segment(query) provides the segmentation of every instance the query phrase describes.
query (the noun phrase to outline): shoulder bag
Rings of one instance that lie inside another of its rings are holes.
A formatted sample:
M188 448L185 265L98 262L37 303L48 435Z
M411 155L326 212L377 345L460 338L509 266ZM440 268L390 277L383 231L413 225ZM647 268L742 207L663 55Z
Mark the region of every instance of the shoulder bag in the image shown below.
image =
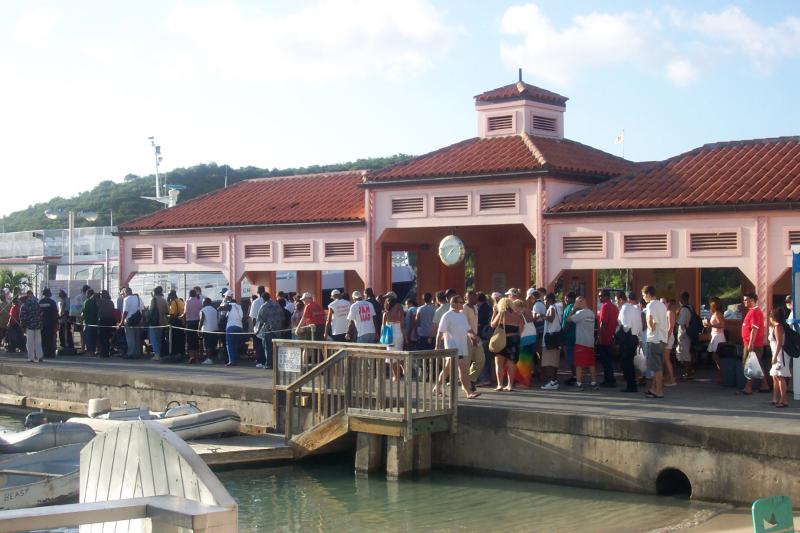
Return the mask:
M505 327L505 318L504 316L502 325L499 325L495 330L489 341L489 348L490 352L495 353L501 353L505 349L507 342Z
M521 332L520 345L524 347L535 344L537 337L537 332L535 324L526 320L524 314L522 314L524 325Z

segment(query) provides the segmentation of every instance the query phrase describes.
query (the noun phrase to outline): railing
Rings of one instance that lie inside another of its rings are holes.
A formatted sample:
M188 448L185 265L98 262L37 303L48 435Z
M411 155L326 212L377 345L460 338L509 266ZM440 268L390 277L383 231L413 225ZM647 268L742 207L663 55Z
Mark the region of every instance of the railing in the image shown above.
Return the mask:
M150 519L152 531L158 531L164 528L187 531L205 531L210 530L232 532L237 531L237 510L203 503L174 496L163 495L156 496L101 502L60 505L26 509L0 511L0 532L15 532L70 527L123 520Z
M276 421L283 414L283 427L287 440L343 414L364 419L377 420L399 426L402 435L408 440L414 435L414 420L433 417L448 417L451 429L455 427L457 408L457 367L451 364L446 384L436 387L438 376L443 370L446 358L455 355L455 350L405 351L388 351L385 345L274 340L274 353L278 355L275 367ZM397 370L396 379L388 377L391 366ZM281 404L285 409L284 413L279 412Z

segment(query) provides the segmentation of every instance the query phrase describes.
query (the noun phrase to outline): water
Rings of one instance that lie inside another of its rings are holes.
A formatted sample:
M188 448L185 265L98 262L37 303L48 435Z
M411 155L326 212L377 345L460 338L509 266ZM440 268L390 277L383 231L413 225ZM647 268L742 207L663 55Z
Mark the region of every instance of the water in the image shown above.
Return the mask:
M419 531L448 532L452 531L555 532L579 531L587 532L669 531L686 528L706 520L728 506L668 498L554 485L481 474L436 470L427 475L388 482L382 474L375 474L367 478L353 474L351 458L335 458L325 461L261 468L227 470L216 474L239 504L240 532L270 531L293 532L320 531L348 532L371 531ZM16 431L22 429L23 416L18 412L0 413L0 426Z

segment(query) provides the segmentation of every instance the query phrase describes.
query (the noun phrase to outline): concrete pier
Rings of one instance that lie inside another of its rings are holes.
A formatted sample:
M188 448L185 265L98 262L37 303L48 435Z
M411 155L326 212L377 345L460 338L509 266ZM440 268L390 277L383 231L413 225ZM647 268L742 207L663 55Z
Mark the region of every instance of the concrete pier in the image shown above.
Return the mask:
M387 461L393 454L399 462L392 472L401 473L410 468L425 470L425 446L430 448L433 465L445 465L572 484L645 493L667 492L681 473L691 487L692 498L746 504L766 495L785 494L800 502L800 405L791 404L787 410L769 406L770 395L734 396L734 390L720 387L709 380L698 380L667 389L666 399L646 399L643 394L622 394L611 388L593 392L522 390L507 394L484 390L480 400L461 400L458 409L458 433L435 433L429 446L418 437L410 453L406 447L388 444ZM225 407L240 411L246 433L264 433L274 426L271 373L251 367L167 365L144 361L97 360L93 358L65 357L39 364L27 363L20 355L0 355L0 402L31 408L40 406L83 414L89 397L111 397L113 405L163 407L169 400L195 400L202 409ZM371 471L379 461L381 445L370 443L367 455L358 447L356 463ZM363 437L370 441L379 441L383 438Z

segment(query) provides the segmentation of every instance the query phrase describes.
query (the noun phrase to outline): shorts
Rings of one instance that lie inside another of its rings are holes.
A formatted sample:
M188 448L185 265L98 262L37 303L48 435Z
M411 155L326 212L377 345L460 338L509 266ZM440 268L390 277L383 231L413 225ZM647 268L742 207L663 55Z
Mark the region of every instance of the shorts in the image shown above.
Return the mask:
M595 365L596 360L594 348L576 344L574 347L574 362L576 367L590 367Z
M549 349L545 348L542 353L541 364L544 367L551 367L558 368L560 365L560 349Z
M516 335L511 336L507 336L506 341L506 345L503 350L499 353L494 355L504 357L515 363L518 362L519 358L520 336Z
M663 372L663 352L665 348L665 343L657 342L659 343L648 343L649 349L646 356L647 370L655 373L659 372Z

